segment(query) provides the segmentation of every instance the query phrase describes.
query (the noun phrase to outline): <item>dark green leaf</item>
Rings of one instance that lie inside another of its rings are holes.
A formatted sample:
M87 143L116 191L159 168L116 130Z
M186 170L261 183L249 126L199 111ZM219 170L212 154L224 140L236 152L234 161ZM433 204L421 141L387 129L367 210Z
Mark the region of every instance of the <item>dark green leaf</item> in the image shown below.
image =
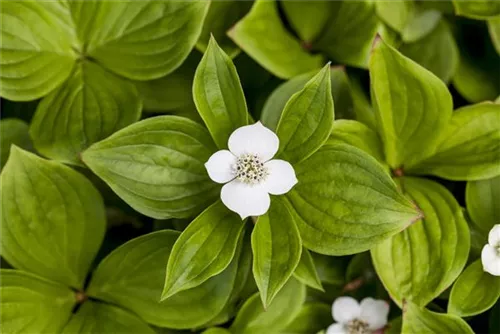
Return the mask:
M329 1L316 1L312 5L310 1L281 1L280 4L282 7L290 24L302 41L310 44L318 38L328 22L331 14L331 7Z
M115 306L95 301L88 301L83 304L65 327L62 333L82 334L105 333L113 333L134 334L138 333L145 334L153 334L156 332L135 315L125 310Z
M468 227L459 204L448 190L436 182L420 178L405 177L399 180L401 186L408 195L418 206L423 213L424 218L416 222L401 233L379 244L371 250L373 262L379 277L394 301L401 306L404 299L410 300L414 303L422 307L438 296L453 283L464 267L468 257L470 242L470 237Z
M296 93L290 98L285 106L276 131L280 141L280 151L285 159L293 164L304 160L320 148L328 138L331 132L333 126L334 112L333 100L331 92L330 66L326 65L320 72L307 82L302 90Z
M163 300L181 291L198 286L210 278L222 272L229 265L235 254L239 238L245 224L238 215L228 210L221 201L217 202L208 208L195 219L189 225L182 233L174 245L168 261L164 288L162 294Z
M84 176L57 162L45 160L14 146L9 159L1 175L1 208L2 256L13 266L70 286L81 289L91 264L102 242L106 227L104 205L100 194Z
M285 329L280 332L280 334L307 334L316 333L321 330L326 328L333 323L330 305L319 303L308 303L303 305L303 306L299 313L295 318Z
M17 333L21 334L30 333L59 333L70 318L72 309L76 301L74 292L67 287L44 279L38 276L22 271L17 270L1 269L0 274L1 284L0 289L0 293L2 297L0 303L1 310L0 317L2 324L2 333Z
M229 137L233 131L240 127L248 124L248 114L245 99L239 78L234 65L231 60L218 45L214 38L212 37L205 53L196 71L193 84L193 98L199 113L206 125L219 148L227 148L227 144Z
M107 137L118 130L138 120L141 112L141 103L135 86L92 62L83 61L77 64L71 77L63 84L43 99L39 104L31 125L30 132L37 150L44 155L52 159L72 164L81 164L79 157L80 153L94 143Z
M494 225L500 223L500 208L498 204L500 201L500 176L498 176L487 180L473 181L467 183L466 192L466 203L467 211L474 224L483 234L487 235Z
M298 184L287 194L295 220L298 226L304 246L316 252L329 255L343 255L357 253L368 249L405 228L418 217L418 213L411 203L397 191L396 186L388 174L376 160L357 148L347 145L328 145L303 162L295 166Z
M272 203L268 212L257 219L255 227L252 234L252 249L254 257L253 262L253 272L261 297L264 307L267 308L292 275L300 260L302 247L299 232L288 209L283 201L280 197L273 197Z
M101 178L126 202L136 210L148 216L160 219L175 217L184 218L196 215L214 202L218 192L218 186L209 179L204 164L217 149L207 130L200 125L185 118L174 116L158 116L134 124L117 132L108 138L91 146L82 156L84 163Z

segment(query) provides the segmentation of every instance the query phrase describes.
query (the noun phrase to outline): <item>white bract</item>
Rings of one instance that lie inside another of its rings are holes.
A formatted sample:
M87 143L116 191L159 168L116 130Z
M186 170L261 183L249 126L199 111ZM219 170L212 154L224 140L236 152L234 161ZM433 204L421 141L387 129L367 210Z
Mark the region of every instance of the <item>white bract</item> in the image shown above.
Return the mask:
M372 298L365 298L360 303L352 297L339 297L334 302L332 306L332 317L337 322L327 328L327 334L370 334L385 327L387 324L389 309L389 305L386 301L380 300L376 300Z
M500 276L500 224L496 224L490 231L488 237L488 243L483 248L481 255L483 270L491 274L496 276Z
M297 182L295 172L291 164L283 160L271 160L278 150L279 146L279 140L276 134L258 122L254 124L241 127L235 130L228 139L228 150L221 150L213 154L205 164L209 177L217 183L226 183L221 190L221 200L229 209L239 214L243 219L249 216L257 216L265 214L270 206L270 194L279 195L287 193Z

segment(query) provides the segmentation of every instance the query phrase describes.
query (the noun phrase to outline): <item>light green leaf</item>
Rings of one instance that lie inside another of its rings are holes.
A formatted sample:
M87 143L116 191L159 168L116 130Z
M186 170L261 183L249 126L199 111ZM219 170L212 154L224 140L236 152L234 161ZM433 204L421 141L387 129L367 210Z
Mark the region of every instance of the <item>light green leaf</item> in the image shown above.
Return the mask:
M476 0L472 1L468 0L452 0L455 10L456 15L463 16L474 19L485 19L500 15L500 4L495 0Z
M500 297L500 278L492 275L484 271L480 258L467 267L465 271L459 276L452 289L448 306L448 313L463 317L473 316L484 312L492 307Z
M318 72L314 71L297 76L278 86L267 99L261 113L261 122L267 127L275 131L285 106L292 95L302 90L307 82L312 79ZM358 116L354 109L349 80L343 67L336 66L330 68L331 88L331 92L335 105L335 114L336 118L357 118Z
M324 291L322 284L315 266L314 260L311 255L309 251L305 248L303 248L301 254L300 261L297 266L293 274L295 278L304 284L317 290Z
M270 209L265 215L259 216L252 234L253 268L253 273L256 282L259 289L264 308L268 307L282 288L292 275L300 260L302 247L299 232L288 209L283 201L280 197L273 197Z
M384 143L385 155L387 162L391 168L409 167L431 155L437 145L438 138L437 134L444 130L451 116L452 110L452 98L445 84L438 78L424 68L402 55L396 50L381 40L374 48L370 63L370 68L372 100L376 109L376 115L381 136Z
M403 321L402 334L413 334L417 333L422 334L449 333L474 334L474 332L466 322L460 318L454 315L438 313L430 311L424 308L420 308L415 304L408 302L405 307L403 315Z
M71 316L72 309L76 301L74 293L71 289L29 273L19 270L1 269L0 274L1 285L0 288L1 299L0 304L1 309L0 318L3 333L59 333Z
M466 203L467 211L475 226L486 236L494 225L500 223L500 208L498 204L500 203L500 175L491 179L468 182L466 188Z
M266 309L264 309L258 292L251 297L243 304L230 328L231 333L246 334L278 333L286 327L299 313L305 300L306 294L305 286L292 278L287 283L276 296L272 304Z
M94 301L86 301L79 309L64 328L63 333L80 334L107 333L121 333L134 334L138 333L145 334L152 334L156 333L153 329L135 315L121 308L111 305Z
M452 284L465 266L469 252L470 238L468 227L459 204L448 190L436 182L420 178L405 177L399 180L401 186L409 197L415 202L424 214L424 218L416 222L401 233L379 244L371 250L373 262L378 275L393 300L401 306L404 300L409 300L420 306L424 306L439 295Z
M467 100L472 103L495 100L500 94L500 76L496 74L500 73L500 65L499 56L489 36L486 26L482 23L476 23L466 20L466 22L456 24L454 28L457 45L459 45L460 56L459 65L453 78L452 82L457 91ZM481 45L480 49L477 45Z
M146 322L157 326L181 329L195 328L204 324L219 314L228 301L234 286L237 271L239 252L228 268L218 275L211 278L198 287L181 292L160 303L160 298L163 286L168 257L177 238L180 233L170 230L161 230L134 239L117 248L102 261L94 272L87 292L89 296L121 306L132 311L141 317Z
M398 0L393 1L375 1L376 13L390 28L400 33L402 32L408 23L411 19L415 10L415 1Z
M450 122L440 135L438 145L433 155L411 168L408 172L419 174L430 174L453 180L475 180L489 178L500 175L500 119L500 105L492 103L482 103L461 108L454 112Z
M63 82L70 74L77 54L72 50L75 38L72 33L72 23L68 10L64 3L59 1L3 1L0 17L0 38L2 42L0 48L0 95L5 98L17 101L24 101L37 99L47 94Z
M326 328L333 323L331 305L328 305L320 303L308 303L303 305L303 306L299 313L295 318L285 329L280 332L280 334L307 334L316 333L321 330Z
M289 200L294 219L298 226L303 243L306 248L322 254L333 255L341 255L352 254L367 250L383 240L401 231L419 216L412 204L396 190L396 186L382 166L366 153L350 145L328 145L294 168L299 182L286 196Z
M286 160L293 164L302 161L311 155L321 147L329 137L333 126L334 112L333 100L331 92L330 67L328 63L320 72L307 82L302 90L296 93L290 98L285 106L276 131L280 141L280 152Z
M69 3L76 28L85 56L93 58L101 64L116 73L131 79L140 80L147 80L156 79L168 74L177 68L186 58L194 46L201 32L204 19L208 9L209 2L200 0L186 1L156 1L152 0L140 1L129 0L117 2L92 1L70 1Z
M182 233L173 248L168 261L165 283L161 298L163 300L181 291L198 286L210 278L222 272L230 263L234 257L239 239L245 225L238 215L228 210L221 201L217 202L208 208L195 219L189 225Z
M232 333L228 330L224 328L210 328L202 332L202 334L230 334Z
M500 55L500 18L495 18L497 19L489 19L487 23L490 36L492 42L498 55Z
M57 162L45 160L14 146L11 151L10 157L1 174L1 229L2 241L1 246L2 256L13 266L70 286L81 289L91 264L103 240L105 229L105 218L104 205L100 194L84 176Z
M312 5L310 1L281 1L280 4L291 26L295 31L301 40L309 44L311 44L318 38L328 22L331 15L331 7L329 1L316 1Z
M26 150L32 150L32 144L31 139L28 132L29 128L28 124L22 120L14 118L8 118L0 120L0 165L0 169L3 168L8 159L11 147L11 145L15 145Z
M401 45L399 49L402 54L418 63L433 73L446 83L450 81L454 74L458 66L459 58L458 48L448 25L442 20L433 31L423 38L415 42Z
M332 131L326 145L331 144L345 143L356 147L371 155L381 163L385 163L382 143L377 133L362 123L352 120L335 120Z
M174 116L160 116L140 121L117 132L108 138L91 146L82 156L84 163L113 189L115 193L136 210L148 216L159 219L170 218L186 218L197 214L213 203L218 195L218 186L208 178L204 164L217 149L208 132L203 126L185 118Z
M370 55L370 51L379 23L375 11L375 6L373 2L365 0L355 1L343 0L345 1L329 1L331 15L325 28L321 36L313 46L325 53L339 63L345 64L356 67L367 68Z
M237 72L235 67L231 60L217 44L214 38L212 37L205 53L196 71L193 84L193 97L198 111L219 148L227 148L227 144L229 137L233 131L240 127L248 124L248 113L245 98Z
M245 52L262 66L277 77L285 79L320 68L324 64L324 60L322 56L309 54L302 46L287 30L282 23L278 12L277 1L273 0L256 0L250 12L232 28L228 32L229 37Z
M218 41L225 53L226 53L232 58L236 57L241 51L231 40L226 34L227 31L249 11L252 6L252 1L226 0L216 0L211 2L203 27L201 34L196 45L197 49L204 53L208 46L211 34Z
M84 61L77 64L71 77L63 84L43 99L38 106L31 125L30 132L37 150L42 154L52 159L72 164L81 165L79 157L80 153L94 143L107 137L118 130L138 120L141 112L141 103L136 89L132 83L126 81L92 62Z
M401 35L403 42L408 43L415 42L424 37L436 28L442 17L441 12L434 10L416 10L401 32Z
M144 110L148 112L171 112L177 115L183 112L189 111L200 120L194 104L192 90L193 79L196 68L201 60L201 56L197 50L194 50L188 57L181 66L171 73L158 79L146 81L134 81L142 101Z

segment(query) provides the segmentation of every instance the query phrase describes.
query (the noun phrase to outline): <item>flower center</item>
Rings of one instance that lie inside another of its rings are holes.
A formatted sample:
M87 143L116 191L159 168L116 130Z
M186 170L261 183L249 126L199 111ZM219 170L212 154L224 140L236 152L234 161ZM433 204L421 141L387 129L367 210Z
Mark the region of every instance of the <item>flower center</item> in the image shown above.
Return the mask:
M347 325L347 332L350 334L370 334L371 332L369 329L369 325L366 323L360 320L356 319L350 321Z
M232 166L233 172L236 178L240 181L247 184L252 185L258 184L265 180L268 175L268 170L265 166L261 158L254 154L243 154L237 158L236 163Z

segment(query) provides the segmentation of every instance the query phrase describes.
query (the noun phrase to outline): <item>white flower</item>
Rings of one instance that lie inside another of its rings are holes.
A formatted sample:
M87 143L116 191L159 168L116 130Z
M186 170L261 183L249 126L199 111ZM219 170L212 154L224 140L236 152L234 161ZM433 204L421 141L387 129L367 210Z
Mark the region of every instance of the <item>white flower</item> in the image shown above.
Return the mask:
M483 270L491 274L496 276L500 276L500 224L496 224L490 231L488 237L488 243L484 246L481 254L481 258L483 266Z
M365 298L359 304L353 297L338 297L332 305L332 313L333 319L337 322L327 328L327 334L370 334L385 327L387 325L387 321L389 310L389 304L382 300L376 300L372 298Z
M297 182L294 170L290 163L283 160L270 160L278 152L279 142L277 135L257 121L255 124L241 127L235 130L228 139L228 150L221 150L213 154L205 164L209 177L217 183L226 183L221 190L221 200L231 210L239 214L243 219L249 216L257 216L265 214L270 206L270 194L279 195L287 193Z

